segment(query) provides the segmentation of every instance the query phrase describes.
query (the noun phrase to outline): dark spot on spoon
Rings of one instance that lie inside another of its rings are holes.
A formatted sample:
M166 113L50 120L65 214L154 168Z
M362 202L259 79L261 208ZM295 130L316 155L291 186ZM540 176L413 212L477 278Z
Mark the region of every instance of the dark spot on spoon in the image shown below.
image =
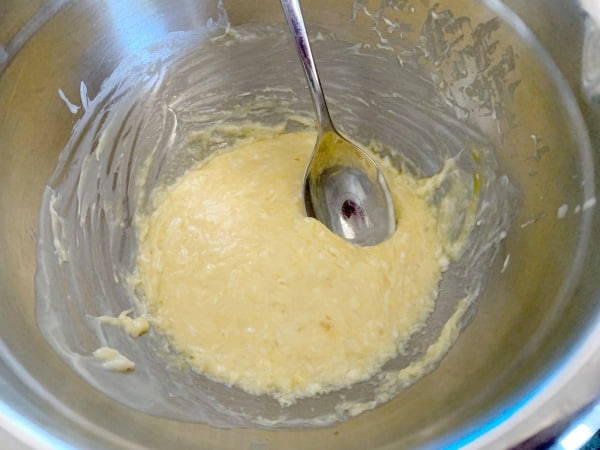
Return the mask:
M354 217L361 217L364 215L362 209L358 204L351 200L346 200L342 205L341 209L341 213L344 218L348 220Z

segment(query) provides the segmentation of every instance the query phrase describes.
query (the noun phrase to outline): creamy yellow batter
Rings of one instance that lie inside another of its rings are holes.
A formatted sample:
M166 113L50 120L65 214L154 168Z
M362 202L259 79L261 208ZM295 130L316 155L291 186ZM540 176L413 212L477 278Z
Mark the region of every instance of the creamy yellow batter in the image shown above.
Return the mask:
M387 361L399 353L410 336L420 327L433 309L441 274L449 258L444 251L446 238L439 231L434 208L428 201L424 182L383 166L399 215L397 231L390 240L372 247L357 247L336 236L316 220L305 216L300 194L305 166L317 136L310 132L296 132L240 144L185 174L178 182L155 193L155 208L152 214L138 218L139 244L137 271L151 321L198 370L215 380L240 387L253 394L270 394L284 404L370 378Z

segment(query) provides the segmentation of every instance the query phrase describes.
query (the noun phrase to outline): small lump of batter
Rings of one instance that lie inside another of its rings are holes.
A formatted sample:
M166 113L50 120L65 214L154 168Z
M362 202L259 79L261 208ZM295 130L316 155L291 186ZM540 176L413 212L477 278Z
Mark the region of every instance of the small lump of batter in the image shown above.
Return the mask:
M113 348L104 346L94 351L93 356L101 362L102 367L108 370L119 372L125 372L135 370L135 363L123 355L117 350Z
M217 381L241 388L252 394L270 394L286 406L301 398L341 388L374 376L386 362L399 354L413 333L421 328L434 308L439 282L451 256L446 251L448 239L436 222L435 207L427 200L431 192L426 182L400 173L382 162L400 220L395 234L387 241L372 247L357 247L334 234L315 219L306 217L301 197L304 170L315 141L314 132L295 132L241 143L186 172L178 181L155 192L153 213L137 217L139 248L135 278L143 291L149 320L198 371Z
M140 317L133 318L129 316L133 311L133 309L129 309L119 313L118 317L104 316L99 317L100 324L109 325L121 327L130 337L138 337L147 332L149 328L149 323L147 319Z

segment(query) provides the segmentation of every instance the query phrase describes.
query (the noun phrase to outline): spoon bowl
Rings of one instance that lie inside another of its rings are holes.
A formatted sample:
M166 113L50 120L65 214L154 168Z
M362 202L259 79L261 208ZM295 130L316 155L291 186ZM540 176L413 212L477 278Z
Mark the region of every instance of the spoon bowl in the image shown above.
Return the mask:
M334 131L329 131L319 136L305 175L303 198L307 214L318 219L336 234L352 242L362 246L375 245L389 238L396 228L396 220L392 199L382 172L373 160L361 149Z
M381 170L373 159L367 153L340 134L332 123L310 45L299 2L298 0L280 0L306 77L317 118L318 128L318 138L306 170L304 180L303 198L307 215L315 218L320 221L336 234L353 243L362 246L375 245L388 239L396 230L396 215L391 193Z

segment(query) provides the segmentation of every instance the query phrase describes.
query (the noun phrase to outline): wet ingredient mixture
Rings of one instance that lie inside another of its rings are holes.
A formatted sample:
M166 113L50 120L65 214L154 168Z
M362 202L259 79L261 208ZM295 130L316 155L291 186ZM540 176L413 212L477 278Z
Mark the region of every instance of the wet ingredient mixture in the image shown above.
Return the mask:
M383 164L399 216L397 232L387 241L372 247L357 247L336 236L317 220L306 217L300 194L306 162L316 140L313 132L297 132L240 143L188 172L175 183L154 192L154 212L137 218L139 245L136 281L142 288L151 323L169 337L174 347L199 371L217 381L237 386L252 394L270 394L284 404L368 379L400 352L412 334L420 328L433 309L442 272L447 265L446 239L436 221L436 213L428 198L436 183L435 178L419 180Z

